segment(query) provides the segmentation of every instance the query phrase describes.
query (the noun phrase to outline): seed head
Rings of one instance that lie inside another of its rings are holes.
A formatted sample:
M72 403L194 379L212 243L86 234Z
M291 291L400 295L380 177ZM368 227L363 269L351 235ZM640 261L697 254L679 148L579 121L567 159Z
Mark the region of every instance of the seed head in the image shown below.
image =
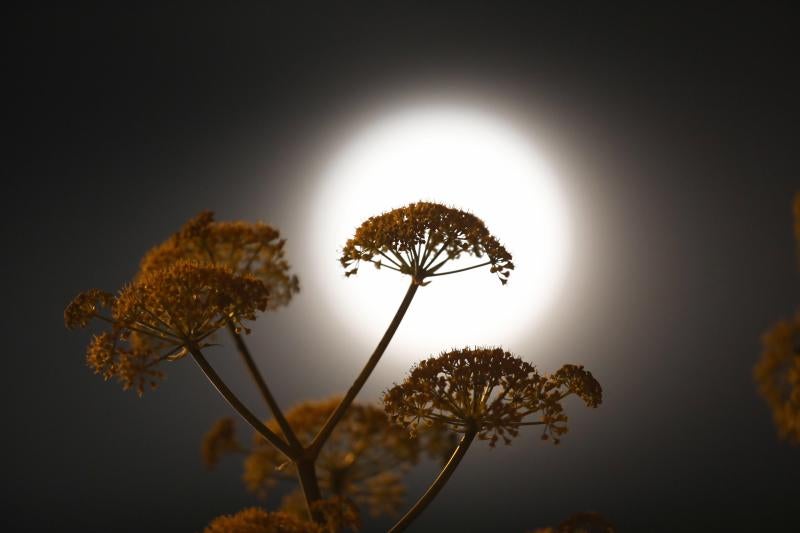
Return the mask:
M404 382L393 387L384 394L384 406L391 419L416 434L435 423L441 424L458 433L476 431L479 438L485 440L493 447L500 438L508 445L523 425L541 425L545 428L542 437L545 441L552 436L557 444L558 437L567 431L566 420L561 401L570 394L577 394L590 407L596 407L601 402L602 392L599 383L582 366L566 365L550 376L541 376L532 365L499 348L466 348L443 353L422 361L413 368ZM538 413L539 420L529 421L525 418Z
M495 237L491 235L482 221L472 214L436 203L418 202L370 218L360 225L353 238L347 241L339 261L346 270L346 276L356 274L361 261L370 262L378 268L385 267L408 275L420 283L428 277L448 274L463 270L440 271L445 264L464 255L473 256L481 261L468 268L488 265L504 285L513 269L512 257Z
M240 275L251 274L264 283L271 293L267 308L272 310L289 303L293 295L299 291L299 283L297 277L291 273L284 251L285 242L277 229L263 223L233 222L215 222L211 211L203 211L187 223L166 241L150 250L141 261L139 277L150 271L162 269L182 260L187 260L202 264L214 264L228 267L233 272Z

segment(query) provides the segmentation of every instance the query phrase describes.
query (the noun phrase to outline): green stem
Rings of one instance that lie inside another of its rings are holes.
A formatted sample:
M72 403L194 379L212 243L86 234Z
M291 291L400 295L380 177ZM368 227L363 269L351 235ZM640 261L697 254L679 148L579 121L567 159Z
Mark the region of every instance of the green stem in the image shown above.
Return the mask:
M289 459L293 460L297 458L298 454L285 442L277 435L264 425L238 398L228 387L221 378L211 366L197 347L189 345L189 349L195 361L209 380L230 405L262 436Z
M308 450L311 457L316 458L322 447L357 395L381 358L404 316L419 286L419 282L413 279L402 302L396 312L394 317L370 358L344 397L315 438Z
M448 461L432 484L425 493L414 505L389 531L389 533L398 533L404 531L426 508L445 485L466 453L476 434L476 430L472 429L467 431L464 435Z
M253 380L254 380L270 410L275 418L288 442L291 447L297 452L302 451L302 445L299 441L295 433L289 424L253 360L252 356L241 335L237 333L234 325L228 320L228 328L233 338L239 353L243 359Z

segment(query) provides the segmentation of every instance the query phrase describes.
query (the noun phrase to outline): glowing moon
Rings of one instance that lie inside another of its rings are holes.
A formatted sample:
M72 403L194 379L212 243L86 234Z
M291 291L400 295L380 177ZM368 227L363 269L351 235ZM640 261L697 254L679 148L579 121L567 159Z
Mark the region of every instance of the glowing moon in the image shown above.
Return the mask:
M351 334L364 358L362 345L375 346L400 302L411 279L388 269L377 270L364 263L356 276L345 278L343 269L335 262L339 251L358 225L370 216L419 200L434 201L472 212L486 223L487 227L513 255L516 268L505 287L485 268L438 278L419 290L392 344L391 351L404 353L412 361L444 349L472 345L503 345L512 349L520 338L530 335L537 319L557 293L565 273L569 248L568 221L554 175L537 153L529 138L504 118L468 107L422 106L392 112L371 121L343 143L320 177L312 217L312 244L318 258L325 254L313 273L329 308L325 314L342 321L340 328Z

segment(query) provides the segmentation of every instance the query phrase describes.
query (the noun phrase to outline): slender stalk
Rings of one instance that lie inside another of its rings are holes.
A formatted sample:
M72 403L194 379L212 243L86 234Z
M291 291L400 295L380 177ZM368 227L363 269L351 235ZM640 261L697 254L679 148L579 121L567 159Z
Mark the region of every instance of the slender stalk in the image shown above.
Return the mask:
M233 338L238 351L245 363L252 378L255 382L269 408L280 427L290 446L298 453L303 448L295 433L289 424L262 376L255 363L249 350L240 334L236 332L234 325L228 320L228 328Z
M286 442L264 425L238 398L228 387L221 378L211 366L200 351L196 346L190 346L190 351L195 361L209 380L230 405L260 434L277 449L289 459L294 460L299 456Z
M395 315L373 353L344 397L315 438L308 450L311 457L316 459L322 447L357 395L381 358L404 316L419 286L418 280L412 280L404 298L396 312Z
M398 533L404 531L426 508L441 490L452 475L458 465L463 458L477 433L475 429L470 429L464 435L448 461L432 484L425 493L414 505L389 531L389 533Z
M311 519L318 523L322 523L324 519L319 512L313 510L313 503L321 499L321 494L316 473L315 462L311 460L302 459L295 462L300 483L305 499L308 512Z

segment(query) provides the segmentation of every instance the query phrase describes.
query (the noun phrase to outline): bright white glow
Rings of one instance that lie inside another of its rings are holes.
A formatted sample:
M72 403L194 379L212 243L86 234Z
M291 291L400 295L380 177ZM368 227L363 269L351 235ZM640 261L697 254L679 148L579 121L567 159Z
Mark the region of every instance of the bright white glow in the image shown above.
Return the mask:
M343 329L359 339L358 345L377 343L403 297L410 279L396 272L362 264L356 277L344 278L344 270L335 262L343 245L359 224L370 216L419 200L434 201L472 212L484 221L488 228L513 255L516 267L506 287L486 268L431 279L433 283L419 290L392 344L392 351L404 353L412 361L444 349L472 345L501 345L513 351L520 338L530 335L537 318L554 298L565 273L569 240L566 216L555 178L536 152L529 138L501 117L471 108L446 106L423 106L392 112L369 123L348 140L326 166L318 185L311 226L314 254L326 258L317 262L315 275L329 307L326 314L341 320ZM472 257L459 259L459 267L477 262Z

